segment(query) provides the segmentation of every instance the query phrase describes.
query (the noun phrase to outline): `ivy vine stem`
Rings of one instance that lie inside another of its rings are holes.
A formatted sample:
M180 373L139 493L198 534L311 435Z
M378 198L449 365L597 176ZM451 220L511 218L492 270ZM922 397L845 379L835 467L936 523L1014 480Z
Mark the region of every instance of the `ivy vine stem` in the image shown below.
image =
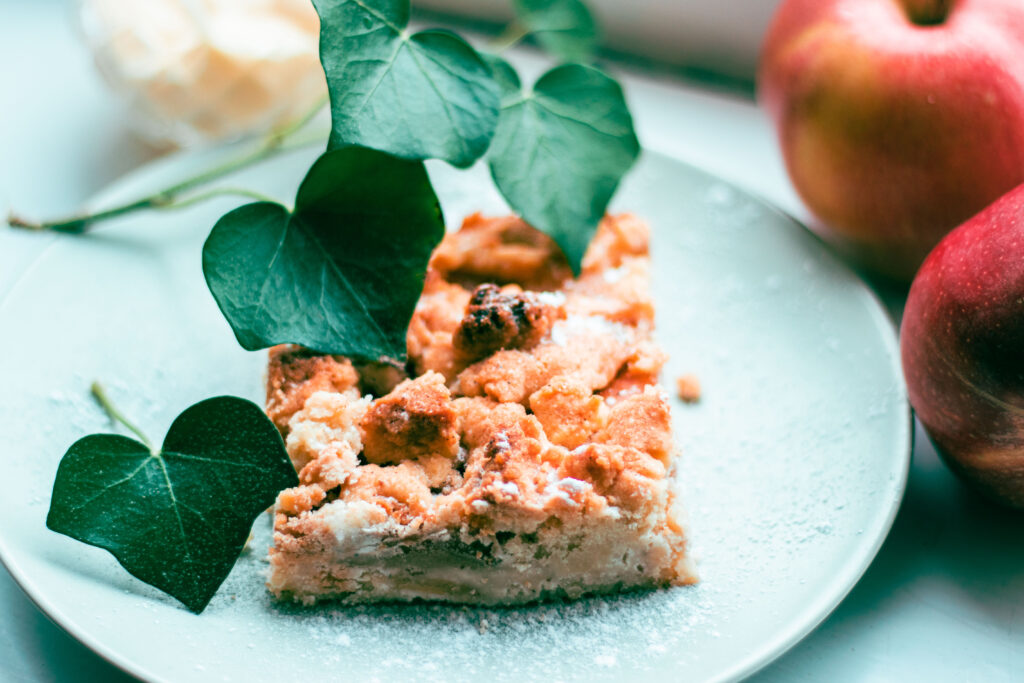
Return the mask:
M277 199L260 192L240 187L228 187L220 186L162 205L155 205L151 208L162 210L174 210L183 209L216 197L226 196L243 197L257 201L279 203Z
M518 21L513 21L489 44L488 49L495 54L501 54L505 52L516 45L532 32L525 27Z
M107 394L104 388L99 381L94 381L90 387L90 392L112 421L120 424L134 434L152 451L154 451L154 445L143 431L132 423L113 403Z
M166 210L184 208L217 196L243 196L263 201L276 201L263 194L243 188L228 187L212 189L206 192L188 197L181 197L189 192L262 160L325 140L325 135L319 134L299 138L293 136L305 127L327 104L329 98L325 94L303 115L269 134L253 149L237 157L221 163L145 197L96 212L86 212L50 221L32 221L12 213L7 218L8 224L13 228L35 231L50 231L80 234L96 223L141 210L150 209Z

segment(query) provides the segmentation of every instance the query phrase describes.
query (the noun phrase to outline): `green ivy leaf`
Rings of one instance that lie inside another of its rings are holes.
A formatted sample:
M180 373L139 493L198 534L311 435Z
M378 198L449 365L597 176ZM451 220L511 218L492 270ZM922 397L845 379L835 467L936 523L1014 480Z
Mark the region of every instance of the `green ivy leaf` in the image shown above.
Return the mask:
M535 38L542 48L564 61L575 62L585 62L591 59L599 41L599 31L596 21L585 4L580 0L514 0L514 7L520 24Z
M49 529L111 552L129 573L173 596L194 612L201 612L224 581L244 547L255 518L273 502L279 490L299 484L277 429L256 404L240 398L225 396L205 400L185 410L172 424L159 452L131 438L110 434L89 435L74 443L60 461L46 524Z
M408 30L410 0L313 0L321 20L320 53L331 99L332 127L329 148L358 145L387 152L404 159L440 158L457 167L468 167L486 152L498 119L499 93L487 66L478 53L460 37L446 30L427 30L412 35Z
M327 151L313 164L298 191L293 213L276 203L262 202L244 205L223 216L213 228L203 248L203 268L209 288L243 348L253 350L283 343L294 343L319 352L342 354L364 360L402 362L406 356L406 330L421 292L429 254L445 234L439 204L422 163L398 159L381 152L357 147Z
M639 154L639 145L621 88L617 82L596 68L579 65L561 65L545 73L528 93L521 90L515 72L499 58L492 58L492 67L504 90L500 121L488 156L492 177L512 208L530 224L554 238L564 251L574 271L578 272L585 250L619 183Z

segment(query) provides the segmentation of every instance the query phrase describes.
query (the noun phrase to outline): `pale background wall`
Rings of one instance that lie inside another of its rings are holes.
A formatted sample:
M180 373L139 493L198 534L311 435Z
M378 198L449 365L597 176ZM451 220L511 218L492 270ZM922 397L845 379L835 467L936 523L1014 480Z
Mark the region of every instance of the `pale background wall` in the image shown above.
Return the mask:
M613 50L636 54L696 71L705 71L718 76L748 84L752 83L761 41L779 0L589 0L588 4L594 11L604 29L606 45ZM418 0L415 6L490 21L504 21L510 18L508 0Z

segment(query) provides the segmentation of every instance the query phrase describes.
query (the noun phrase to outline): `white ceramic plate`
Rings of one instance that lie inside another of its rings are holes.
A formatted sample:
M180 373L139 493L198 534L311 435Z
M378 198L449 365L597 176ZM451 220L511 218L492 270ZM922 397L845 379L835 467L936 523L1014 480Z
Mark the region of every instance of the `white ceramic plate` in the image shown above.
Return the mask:
M647 152L616 197L616 208L638 212L653 225L654 281L660 340L671 356L664 378L696 371L705 390L699 406L674 405L676 435L685 453L686 492L703 582L694 587L512 610L484 610L431 606L299 610L274 605L262 587L268 520L257 521L257 538L204 614L197 616L127 575L108 554L45 530L44 522L57 461L68 445L86 433L111 429L86 392L93 378L105 380L111 394L157 441L178 411L204 397L227 392L260 400L264 354L241 351L205 287L200 264L200 245L216 218L232 204L226 199L177 213L133 215L82 237L57 236L0 302L0 361L5 385L0 400L0 556L15 578L46 613L100 655L144 679L165 681L362 680L598 680L619 678L725 680L748 675L796 643L835 607L870 563L889 528L905 486L911 434L893 327L868 289L792 220L738 190L682 163ZM450 224L476 208L500 212L502 205L481 168L462 174L442 165L431 167ZM117 184L96 201L103 204L137 196L209 165L211 155L190 155L158 163ZM314 152L304 150L251 168L230 181L290 199Z

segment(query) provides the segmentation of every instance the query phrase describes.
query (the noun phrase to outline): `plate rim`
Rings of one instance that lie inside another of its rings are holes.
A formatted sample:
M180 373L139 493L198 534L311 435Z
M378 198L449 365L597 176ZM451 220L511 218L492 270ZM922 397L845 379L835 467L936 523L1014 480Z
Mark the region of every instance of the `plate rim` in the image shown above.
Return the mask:
M643 146L641 156L658 158L681 165L698 174L724 184L751 199L821 246L834 267L840 269L864 299L898 382L905 415L900 447L892 450L903 454L886 494L886 514L868 542L857 545L846 570L829 582L830 590L822 592L791 620L792 625L747 654L710 681L738 681L757 673L790 651L824 622L846 598L870 567L890 533L904 498L909 477L914 437L912 408L907 400L900 358L897 325L878 294L861 275L838 257L821 238L804 224L766 198L739 183L702 168L678 155ZM220 147L180 150L148 162L128 172L94 193L82 206L94 211L137 194L152 185L159 186L182 175L182 168L193 167L205 159L210 162L224 161L252 147L253 141L246 140ZM0 534L0 562L24 594L51 622L111 665L142 681L166 681L156 673L130 660L103 644L86 629L55 605L16 564L4 536ZM0 297L1 304L59 240L55 237L42 247ZM272 163L282 157L309 153L310 147L285 149L242 170Z

